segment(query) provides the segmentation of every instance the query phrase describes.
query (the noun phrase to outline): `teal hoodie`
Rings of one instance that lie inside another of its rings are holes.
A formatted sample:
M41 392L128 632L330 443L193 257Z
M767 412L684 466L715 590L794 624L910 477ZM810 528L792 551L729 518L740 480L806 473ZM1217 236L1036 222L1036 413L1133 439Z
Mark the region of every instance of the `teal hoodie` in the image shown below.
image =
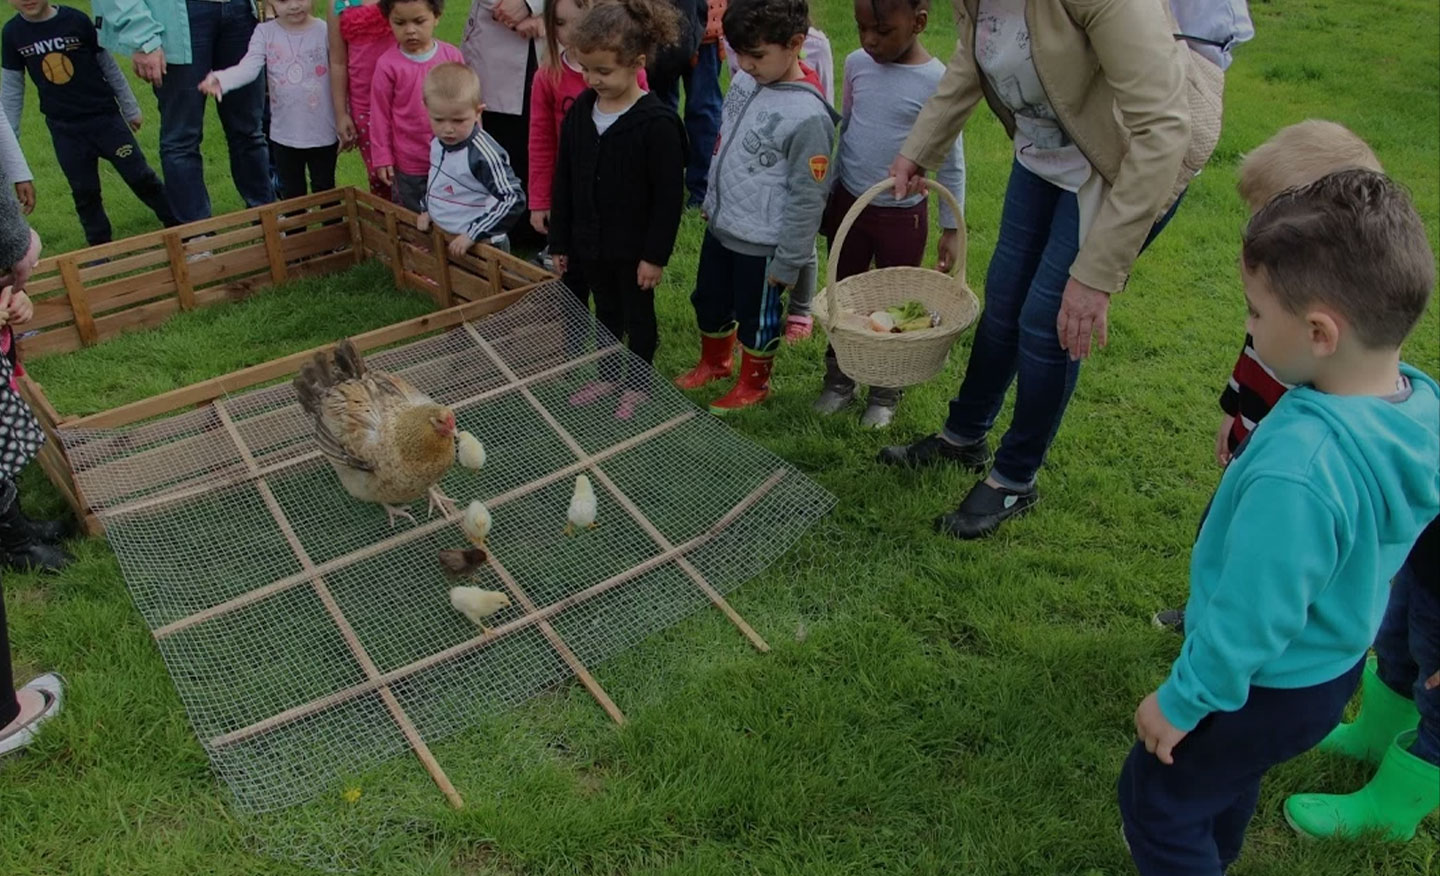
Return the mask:
M1192 552L1185 641L1169 677L1157 692L1160 709L1175 728L1189 732L1206 714L1239 710L1253 686L1292 689L1328 682L1356 665L1374 639L1386 604L1390 582L1426 525L1440 513L1440 390L1431 377L1402 365L1413 391L1402 403L1371 396L1335 396L1302 386L1287 392L1257 428L1222 478Z

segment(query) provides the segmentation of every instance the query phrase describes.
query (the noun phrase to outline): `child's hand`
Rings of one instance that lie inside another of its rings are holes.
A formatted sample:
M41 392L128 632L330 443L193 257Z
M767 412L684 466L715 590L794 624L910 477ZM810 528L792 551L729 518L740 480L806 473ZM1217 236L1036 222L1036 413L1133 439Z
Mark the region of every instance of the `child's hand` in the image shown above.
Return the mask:
M1426 690L1433 690L1440 687L1440 671L1437 671L1427 679L1424 686Z
M340 151L346 151L355 147L357 143L357 132L352 117L344 111L336 113L336 131L340 146Z
M431 219L428 211L423 211L418 214L416 221L416 226L419 231L424 232L428 231L431 223Z
M540 234L548 234L550 210L535 210L530 212L530 222L533 229Z
M202 80L197 89L207 96L215 97L217 101L222 99L222 90L218 78L212 71Z
M1152 692L1141 703L1135 712L1135 721L1138 738L1144 743L1147 751L1153 754L1165 765L1174 765L1173 750L1189 733L1176 729L1165 716L1158 705L1157 693Z
M767 278L767 283L782 290L789 289L790 285L779 280L772 275Z
M15 192L23 214L28 215L33 211L36 203L36 191L32 181L15 182Z
M9 325L24 325L33 319L34 313L33 304L27 293L22 290L17 292L10 292L6 306Z
M1229 447L1228 437L1231 433L1235 417L1228 414L1222 417L1222 421L1216 436L1215 447L1216 458L1219 465L1224 468L1231 460L1231 453Z
M143 125L143 114L137 112L137 114L132 118L127 120L127 123L133 132L139 132Z
M393 185L395 179L393 166L388 165L375 168L376 177L384 184L388 186Z
M466 254L474 243L472 239L462 233L452 238L448 246L448 250L451 255L457 257Z
M641 290L653 290L660 284L664 268L643 260L639 262L637 273L637 284Z
M556 272L562 275L568 273L569 260L568 255L558 255L552 253L552 258Z
M938 255L937 270L943 273L948 273L953 266L957 264L960 256L958 238L958 233L956 229L944 229L937 244Z

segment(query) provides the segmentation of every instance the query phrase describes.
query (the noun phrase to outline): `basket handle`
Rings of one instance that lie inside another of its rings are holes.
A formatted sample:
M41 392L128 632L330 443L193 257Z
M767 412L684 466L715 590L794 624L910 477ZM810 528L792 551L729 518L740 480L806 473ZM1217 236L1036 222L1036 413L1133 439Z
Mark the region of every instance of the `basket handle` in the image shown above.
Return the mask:
M826 296L829 315L832 324L839 321L839 307L833 291L837 283L838 261L847 235L863 211L878 195L894 188L895 177L889 177L872 186L859 197L846 213L829 250L827 262L827 286L831 293ZM924 187L938 194L951 209L957 221L958 258L947 274L952 277L964 275L967 251L967 236L963 211L954 196L945 186L927 178L919 177Z

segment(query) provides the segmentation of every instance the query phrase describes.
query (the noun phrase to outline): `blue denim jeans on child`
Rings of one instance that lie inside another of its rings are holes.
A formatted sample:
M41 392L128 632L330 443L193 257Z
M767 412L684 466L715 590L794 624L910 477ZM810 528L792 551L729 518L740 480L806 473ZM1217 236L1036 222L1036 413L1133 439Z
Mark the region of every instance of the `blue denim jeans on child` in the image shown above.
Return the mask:
M720 83L721 62L718 43L706 43L699 46L695 65L679 79L651 82L652 92L674 111L680 111L680 85L683 80L685 92L684 121L688 139L689 155L687 160L686 179L689 200L693 205L702 202L707 190L709 168L714 145L719 132L723 99Z
M944 434L958 443L972 443L985 437L993 426L1012 380L1017 385L1014 417L996 452L992 475L1002 486L1020 491L1031 486L1054 438L1081 369L1060 346L1056 323L1069 271L1078 251L1079 216L1076 195L1053 185L1015 162L1007 185L998 240L988 268L982 311L962 387L951 402ZM1179 203L1179 198L1151 229L1145 247L1164 229Z
M205 183L201 150L207 98L197 87L210 71L234 66L245 54L257 20L250 0L188 0L187 7L193 56L191 64L169 64L161 85L155 89L161 118L160 153L167 194L180 222L196 221L211 216L211 203ZM251 84L227 94L216 108L228 143L231 177L246 206L257 206L275 200L268 151L262 120L266 89L263 76Z
M1414 755L1433 764L1440 764L1440 689L1425 690L1425 680L1440 668L1440 595L1435 592L1433 580L1427 581L1422 575L1435 576L1437 569L1419 569L1412 555L1394 579L1385 614L1374 644L1377 658L1376 673L1385 684L1401 696L1413 698L1421 718L1417 736L1409 750Z

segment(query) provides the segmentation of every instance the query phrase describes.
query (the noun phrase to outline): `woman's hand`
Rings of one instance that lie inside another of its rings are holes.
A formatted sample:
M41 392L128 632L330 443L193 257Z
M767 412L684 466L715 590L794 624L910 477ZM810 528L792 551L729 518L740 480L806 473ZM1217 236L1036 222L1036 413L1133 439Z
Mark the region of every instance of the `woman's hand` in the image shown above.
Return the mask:
M532 15L515 25L513 29L519 35L528 39L543 39L545 35L544 25L541 17Z
M357 142L357 131L352 117L347 112L341 111L336 113L336 130L340 145L340 151L346 151L355 147Z
M894 197L899 200L923 191L923 185L921 181L924 176L924 168L902 155L898 155L888 170L888 175L895 178Z
M653 290L659 285L663 272L663 267L643 260L639 262L637 273L637 284L641 290Z
M1079 361L1089 357L1092 351L1092 338L1101 348L1108 344L1108 309L1110 302L1109 294L1093 288L1071 277L1064 288L1061 308L1057 317L1057 331L1061 348L1068 351L1072 361Z
M531 15L531 11L524 0L501 0L495 6L492 14L493 18L513 30L523 21Z
M12 292L7 289L7 294L0 299L5 301L5 307L9 324L15 326L26 324L33 318L34 314L33 304L27 293L22 290Z
M132 59L136 76L156 87L161 85L164 77L168 70L164 49L158 48L150 52L133 52Z
M533 229L538 233L543 235L548 234L550 210L532 210L530 214L530 222Z

